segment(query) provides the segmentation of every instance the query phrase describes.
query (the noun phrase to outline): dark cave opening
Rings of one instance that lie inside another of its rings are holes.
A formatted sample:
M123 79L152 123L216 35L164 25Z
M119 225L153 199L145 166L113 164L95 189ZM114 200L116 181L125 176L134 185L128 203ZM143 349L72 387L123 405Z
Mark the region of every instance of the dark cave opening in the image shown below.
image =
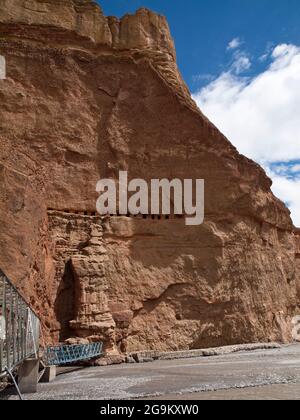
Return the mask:
M59 338L60 342L64 342L64 341L72 336L72 331L70 327L70 321L75 318L75 293L76 289L75 278L72 266L71 259L66 263L64 272L58 289L57 296L55 302L55 312L57 321L60 323L60 331Z

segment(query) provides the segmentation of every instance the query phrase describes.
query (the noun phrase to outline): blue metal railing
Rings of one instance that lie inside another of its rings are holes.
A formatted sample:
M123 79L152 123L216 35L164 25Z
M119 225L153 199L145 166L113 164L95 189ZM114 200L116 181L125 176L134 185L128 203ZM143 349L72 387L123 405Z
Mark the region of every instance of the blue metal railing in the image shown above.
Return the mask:
M58 366L67 364L91 359L96 358L102 355L102 343L98 342L85 345L71 345L53 346L47 347L45 357L45 361L49 366L54 365Z
M0 375L7 369L12 370L26 359L33 356L38 358L39 346L40 321L36 315L18 291L0 269Z

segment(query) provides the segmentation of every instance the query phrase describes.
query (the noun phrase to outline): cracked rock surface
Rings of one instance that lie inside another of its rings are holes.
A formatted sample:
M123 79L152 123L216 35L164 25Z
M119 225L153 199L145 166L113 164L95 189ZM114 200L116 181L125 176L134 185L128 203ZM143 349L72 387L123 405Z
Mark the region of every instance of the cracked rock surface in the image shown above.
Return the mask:
M41 318L46 343L101 341L111 356L143 350L175 351L263 341L291 342L291 320L299 308L299 267L300 245L299 234L292 224L288 209L271 192L271 181L259 166L240 154L195 105L177 67L174 45L165 18L144 9L120 19L106 17L93 1L0 0L0 52L7 61L7 79L0 82L0 175L0 266L22 291ZM187 227L182 218L98 217L95 212L97 181L102 178L118 178L119 170L129 170L129 178L205 179L205 222L201 226Z

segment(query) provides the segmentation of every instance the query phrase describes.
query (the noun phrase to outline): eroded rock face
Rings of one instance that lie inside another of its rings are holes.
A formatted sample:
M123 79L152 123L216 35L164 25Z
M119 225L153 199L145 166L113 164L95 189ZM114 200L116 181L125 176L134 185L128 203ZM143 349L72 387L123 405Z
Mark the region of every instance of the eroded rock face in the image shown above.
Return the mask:
M106 18L97 5L90 1L0 0L0 52L7 60L7 80L0 81L1 119L0 145L1 201L0 266L24 293L41 316L46 341L103 340L110 354L138 350L174 350L269 340L291 341L291 318L297 311L299 300L299 237L292 224L288 209L270 192L271 181L257 164L240 155L225 137L197 109L177 68L174 47L166 20L144 9L122 19ZM138 218L118 217L101 218L95 214L97 180L106 177L118 178L119 170L128 170L130 178L205 178L205 224L188 228L180 218Z

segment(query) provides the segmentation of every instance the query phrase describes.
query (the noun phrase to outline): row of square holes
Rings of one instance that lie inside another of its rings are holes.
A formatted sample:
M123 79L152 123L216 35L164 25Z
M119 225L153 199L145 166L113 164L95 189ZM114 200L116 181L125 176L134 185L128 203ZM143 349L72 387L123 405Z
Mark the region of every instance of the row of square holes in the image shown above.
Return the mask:
M111 214L107 214L107 216L114 217L119 217L136 218L140 218L147 219L151 218L153 220L158 219L156 220L161 220L166 219L164 220L168 220L172 217L169 215L141 215L143 214L135 215L129 215L131 214L123 215L117 214L115 215ZM64 210L63 213L80 215L91 216L95 217L100 215L96 212L92 212L84 211L85 212L76 211ZM183 215L174 215L174 218L176 218L180 219L184 217ZM56 211L53 209L49 208L48 211Z

